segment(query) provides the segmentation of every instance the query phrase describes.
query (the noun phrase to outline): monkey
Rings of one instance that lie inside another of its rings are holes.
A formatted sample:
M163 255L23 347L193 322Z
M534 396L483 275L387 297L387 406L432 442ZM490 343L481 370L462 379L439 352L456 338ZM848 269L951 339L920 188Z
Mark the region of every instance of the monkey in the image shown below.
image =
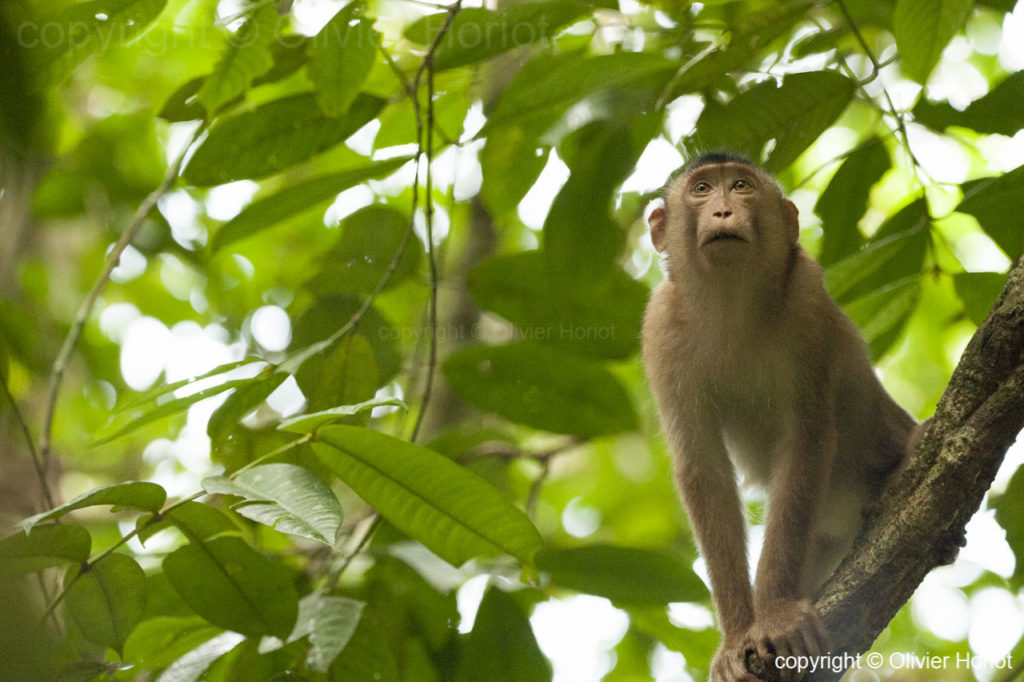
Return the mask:
M651 211L648 219L653 246L663 255L667 278L653 291L643 318L642 359L674 466L676 482L707 569L722 641L711 663L712 682L757 681L745 665L751 651L771 667L790 656L815 656L829 652L830 638L810 600L848 552L863 523L863 517L904 462L916 422L881 387L858 329L826 292L821 268L798 243L798 211L771 175L744 156L710 152L690 162L664 192L664 204ZM767 492L765 540L751 587L746 550L746 527L736 472ZM777 668L782 679L799 679L803 672Z

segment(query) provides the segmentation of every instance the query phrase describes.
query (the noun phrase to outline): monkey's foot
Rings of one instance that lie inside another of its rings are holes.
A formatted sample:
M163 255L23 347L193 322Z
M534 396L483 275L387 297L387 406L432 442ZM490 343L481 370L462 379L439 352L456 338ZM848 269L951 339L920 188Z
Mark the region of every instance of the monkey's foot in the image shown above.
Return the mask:
M761 682L757 676L748 671L746 664L746 648L737 642L726 641L721 644L712 661L709 678L709 682Z
M748 653L754 653L772 669L778 672L779 680L796 680L802 677L803 669L810 665L808 658L826 654L830 648L830 639L819 615L808 600L794 601L777 601L760 608L754 623L748 631L744 641L743 666L747 670L746 659Z

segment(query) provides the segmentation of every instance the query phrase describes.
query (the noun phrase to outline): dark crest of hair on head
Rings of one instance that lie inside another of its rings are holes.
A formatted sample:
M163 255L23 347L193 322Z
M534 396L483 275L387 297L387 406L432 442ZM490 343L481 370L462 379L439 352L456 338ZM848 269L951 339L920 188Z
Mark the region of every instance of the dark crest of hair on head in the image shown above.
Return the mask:
M714 151L704 153L687 163L683 169L681 174L687 174L698 168L708 165L714 165L732 163L740 164L752 167L756 167L753 161L743 155L737 153L718 151Z

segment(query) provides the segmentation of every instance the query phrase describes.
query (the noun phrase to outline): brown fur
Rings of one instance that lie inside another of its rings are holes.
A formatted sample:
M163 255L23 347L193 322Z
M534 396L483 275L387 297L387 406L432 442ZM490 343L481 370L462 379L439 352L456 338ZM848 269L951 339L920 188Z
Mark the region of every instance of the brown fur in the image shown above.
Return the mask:
M847 552L862 523L862 508L876 500L888 478L901 464L915 422L882 389L857 329L825 292L820 268L797 243L797 210L766 172L736 156L699 160L668 187L664 205L649 217L654 247L667 255L667 280L654 291L643 324L643 356L648 379L657 400L662 426L676 462L677 481L711 578L713 596L724 639L712 665L712 681L755 680L745 669L746 651L753 650L768 662L775 656L814 655L828 651L828 637L809 600ZM769 493L765 540L753 590L748 577L743 510L736 484L734 466Z

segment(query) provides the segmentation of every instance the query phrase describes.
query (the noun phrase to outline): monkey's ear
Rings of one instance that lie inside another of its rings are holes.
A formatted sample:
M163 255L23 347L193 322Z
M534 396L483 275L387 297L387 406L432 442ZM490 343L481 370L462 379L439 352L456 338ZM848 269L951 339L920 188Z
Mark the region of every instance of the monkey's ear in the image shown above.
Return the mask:
M648 221L650 228L652 242L656 250L660 253L665 251L667 247L667 239L666 210L664 206L659 206L651 211L648 217Z
M799 234L799 221L798 217L799 213L797 206L790 200L784 198L783 203L783 219L787 230L787 234L791 242L796 242Z

